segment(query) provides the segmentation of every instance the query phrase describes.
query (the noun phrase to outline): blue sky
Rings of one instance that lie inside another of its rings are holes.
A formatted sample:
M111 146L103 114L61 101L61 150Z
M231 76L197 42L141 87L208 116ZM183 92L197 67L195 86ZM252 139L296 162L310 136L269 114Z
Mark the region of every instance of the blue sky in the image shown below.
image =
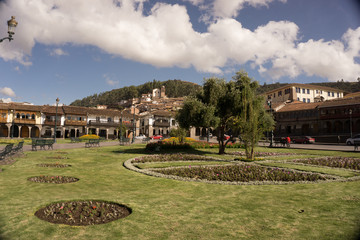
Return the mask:
M214 76L230 80L238 70L245 69L249 75L260 83L287 82L297 82L302 83L336 81L342 79L346 81L355 81L360 75L360 3L355 0L179 0L165 1L143 0L92 0L90 5L88 1L78 0L0 0L0 36L5 38L7 30L6 22L13 14L19 23L12 42L5 41L0 44L0 98L4 101L29 102L38 105L55 103L55 99L59 96L61 104L69 104L75 100L97 93L132 85L139 85L154 79L164 81L171 79L179 79L201 84L204 78Z

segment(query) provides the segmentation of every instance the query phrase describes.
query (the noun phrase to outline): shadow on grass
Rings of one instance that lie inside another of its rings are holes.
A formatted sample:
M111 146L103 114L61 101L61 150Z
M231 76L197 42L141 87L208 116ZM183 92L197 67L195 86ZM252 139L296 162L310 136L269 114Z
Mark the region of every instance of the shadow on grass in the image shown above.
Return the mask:
M172 154L176 153L193 154L203 155L208 154L217 154L217 152L210 151L197 149L163 149L159 151L149 151L144 148L126 148L128 149L124 149L113 151L115 153L135 154L144 154L148 155L157 154Z

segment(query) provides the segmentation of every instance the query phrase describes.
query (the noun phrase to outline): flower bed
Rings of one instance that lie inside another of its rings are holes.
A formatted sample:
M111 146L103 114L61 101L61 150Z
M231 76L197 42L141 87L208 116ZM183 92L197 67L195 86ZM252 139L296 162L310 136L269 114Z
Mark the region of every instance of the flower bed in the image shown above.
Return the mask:
M194 161L198 160L202 161L211 160L215 160L215 159L201 155L191 154L163 154L159 155L150 155L144 156L137 158L135 158L133 162L136 163L155 162L159 162L178 161Z
M265 156L269 157L274 156L280 156L293 155L297 155L293 153L285 153L269 152L255 152L255 157L265 157ZM244 151L240 151L238 152L233 152L227 153L231 155L242 156L246 156L246 155Z
M47 167L62 168L69 167L72 165L67 164L51 163L40 163L42 164L37 164L37 166L42 167Z
M40 175L42 176L37 176L28 178L28 181L30 181L38 183L53 183L58 184L75 182L79 181L79 179L74 177L66 176L46 176Z
M326 177L322 175L318 174L301 172L285 169L273 168L265 167L254 165L231 165L227 166L210 166L204 167L200 166L192 167L191 166L184 168L177 168L157 169L152 171L168 175L173 175L186 178L203 179L210 181L223 181L240 182L263 181L283 181L287 182L308 181L320 181L334 178L330 177Z
M305 164L316 165L331 167L339 168L343 168L355 170L360 170L360 159L358 158L338 157L324 157L322 158L306 159L294 160L294 162L299 163Z
M123 218L131 214L131 209L125 206L120 204L103 201L93 200L88 200L86 201L70 201L58 203L51 204L35 212L35 216L41 219L52 223L59 224L64 224L76 226L92 225L97 224L101 224L113 221L118 219Z

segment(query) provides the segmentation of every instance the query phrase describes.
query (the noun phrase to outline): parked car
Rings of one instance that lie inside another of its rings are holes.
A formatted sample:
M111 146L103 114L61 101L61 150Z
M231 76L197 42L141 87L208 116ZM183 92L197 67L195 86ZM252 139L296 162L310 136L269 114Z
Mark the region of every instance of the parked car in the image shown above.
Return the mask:
M135 136L135 139L140 139L141 140L146 138L146 136L142 134L138 136Z
M164 137L161 135L154 135L149 138L153 139L161 139Z
M353 138L349 138L346 140L346 144L349 145L354 145L354 141L357 140L355 141L360 141L360 134L355 135Z
M315 138L308 136L304 136L302 137L294 138L293 141L293 143L302 143L306 144L315 143Z

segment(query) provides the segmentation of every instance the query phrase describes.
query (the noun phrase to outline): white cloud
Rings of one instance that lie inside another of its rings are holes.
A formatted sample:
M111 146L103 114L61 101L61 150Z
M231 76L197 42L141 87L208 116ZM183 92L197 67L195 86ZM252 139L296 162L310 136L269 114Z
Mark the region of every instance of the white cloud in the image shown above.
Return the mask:
M221 0L214 0L212 14L216 17L226 18L231 17L236 17L241 9L243 9L245 5L249 5L253 7L261 7L263 6L268 7L268 4L274 1L275 0L225 0L227 1ZM278 0L284 3L288 0Z
M5 22L4 16L10 12L17 17L19 24L16 30L15 39L11 44L5 43L0 44L0 55L5 61L14 60L25 65L31 65L31 52L36 42L54 47L69 43L76 45L90 45L95 46L110 54L159 67L169 67L176 66L184 68L193 67L201 72L222 73L223 69L234 65L250 63L262 74L275 79L285 76L295 77L301 74L321 76L332 80L341 79L354 81L360 74L360 64L354 60L359 57L360 35L360 28L353 30L349 29L344 35L342 39L328 42L321 40L310 40L306 42L299 42L298 36L299 28L295 23L285 21L271 22L252 31L243 27L241 23L232 18L245 6L266 6L276 0L213 0L212 6L218 17L217 21L209 24L207 33L199 33L194 30L185 6L177 4L155 3L149 12L143 13L143 4L146 0L93 0L91 5L82 0L65 1L51 0L13 0L5 2L0 2L0 21ZM68 54L60 48L55 47L57 55ZM206 1L188 0L195 4L205 5ZM109 78L107 84L113 85L119 83ZM0 32L6 31L5 26L0 25Z
M110 76L107 75L109 74L104 74L103 76L107 84L111 86L114 86L120 83L118 82L120 81L112 80Z
M12 99L10 98L0 98L0 102L7 103L13 102L12 101Z
M53 56L60 56L69 55L69 54L60 48L54 48L56 49L52 49L50 52L50 55Z
M15 93L11 88L7 87L2 87L4 88L0 88L0 94L11 97L15 97L16 96Z

